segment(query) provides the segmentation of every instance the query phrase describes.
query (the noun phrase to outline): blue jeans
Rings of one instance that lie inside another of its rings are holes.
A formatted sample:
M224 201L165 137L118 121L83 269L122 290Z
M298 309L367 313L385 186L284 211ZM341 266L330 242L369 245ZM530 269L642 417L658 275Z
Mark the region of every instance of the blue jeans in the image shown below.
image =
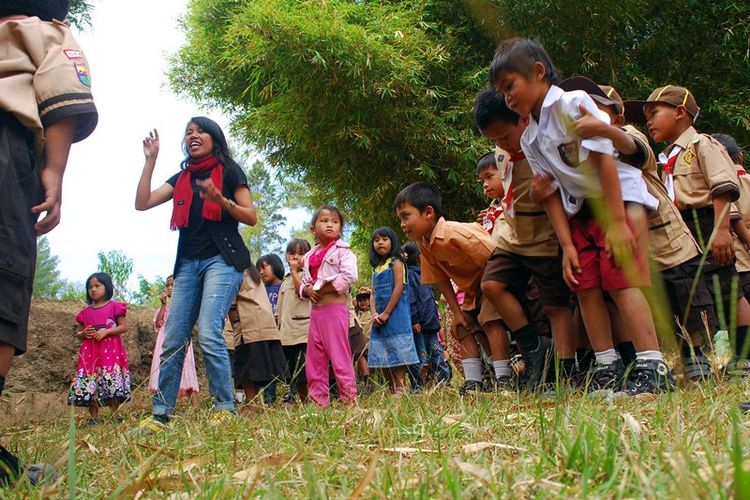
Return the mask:
M231 365L223 333L224 322L231 304L236 297L244 275L225 262L221 255L206 259L181 259L177 267L171 304L165 331L158 386L152 402L152 415L167 416L172 415L177 398L187 345L191 338L194 325L198 323L198 342L203 353L205 366L209 382L209 392L213 398L215 411L235 410L235 403Z

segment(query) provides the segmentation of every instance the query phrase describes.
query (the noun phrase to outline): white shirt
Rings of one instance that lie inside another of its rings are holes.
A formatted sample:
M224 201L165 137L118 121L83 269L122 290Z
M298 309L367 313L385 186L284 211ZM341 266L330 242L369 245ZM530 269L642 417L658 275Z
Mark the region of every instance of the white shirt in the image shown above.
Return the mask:
M583 105L593 116L609 124L608 115L597 108L595 103L588 94L582 91L565 92L554 84L549 90L543 103L538 122L532 118L521 139L521 145L535 174L542 174L552 177L552 187L560 190L563 206L568 217L572 217L580 211L586 198L594 198L603 196L599 177L591 164L587 161L590 151L609 155L614 157L622 192L623 201L639 203L652 210L658 208L658 200L649 194L640 170L618 160L617 155L611 140L599 137L582 139L575 134L574 121L581 117L579 106Z

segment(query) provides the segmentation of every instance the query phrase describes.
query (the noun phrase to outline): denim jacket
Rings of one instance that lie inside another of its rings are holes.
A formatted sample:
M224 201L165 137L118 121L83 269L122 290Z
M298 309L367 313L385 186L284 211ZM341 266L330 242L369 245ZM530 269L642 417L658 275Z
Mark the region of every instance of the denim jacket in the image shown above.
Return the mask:
M350 245L342 240L337 240L336 244L329 250L319 268L317 280L313 281L310 271L309 264L309 259L315 250L319 249L321 245L317 245L309 252L304 256L304 270L300 287L299 292L300 297L303 297L303 289L311 284L314 290L319 290L327 283L331 283L338 293L342 295L348 293L349 289L358 280L357 259L350 249Z

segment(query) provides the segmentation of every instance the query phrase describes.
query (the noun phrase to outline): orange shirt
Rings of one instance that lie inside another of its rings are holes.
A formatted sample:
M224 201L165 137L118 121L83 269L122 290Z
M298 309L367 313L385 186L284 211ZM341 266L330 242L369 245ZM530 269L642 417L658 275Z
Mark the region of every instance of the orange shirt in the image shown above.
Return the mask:
M421 252L422 284L433 284L445 282L451 278L466 295L461 309L469 311L477 308L476 299L485 265L495 248L495 243L487 231L479 223L464 223L452 221L446 221L442 216L438 221L429 239L417 242Z

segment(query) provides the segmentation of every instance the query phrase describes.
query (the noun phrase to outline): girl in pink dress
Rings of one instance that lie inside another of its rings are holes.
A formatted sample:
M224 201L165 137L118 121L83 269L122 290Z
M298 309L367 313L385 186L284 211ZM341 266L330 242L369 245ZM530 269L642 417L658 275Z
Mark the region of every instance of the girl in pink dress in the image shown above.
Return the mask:
M172 291L174 283L174 279L171 274L166 280L164 293L160 296L161 306L156 312L154 316L154 324L157 331L157 335L152 360L149 382L149 391L154 394L158 388L160 360L162 352L165 333L165 328L169 314L169 300L172 295ZM189 397L192 404L197 407L199 401L198 396L199 386L193 353L192 342L189 343L183 367L178 395L181 397Z
M127 305L120 302L112 301L113 287L111 277L105 273L94 273L86 281L86 300L89 305L77 315L76 320L80 327L76 335L82 342L79 352L77 369L72 379L68 399L68 405L88 407L91 418L87 423L95 425L100 406L108 405L112 412L116 412L120 404L129 398L131 392L129 366L125 347L121 335L127 332L126 319Z

